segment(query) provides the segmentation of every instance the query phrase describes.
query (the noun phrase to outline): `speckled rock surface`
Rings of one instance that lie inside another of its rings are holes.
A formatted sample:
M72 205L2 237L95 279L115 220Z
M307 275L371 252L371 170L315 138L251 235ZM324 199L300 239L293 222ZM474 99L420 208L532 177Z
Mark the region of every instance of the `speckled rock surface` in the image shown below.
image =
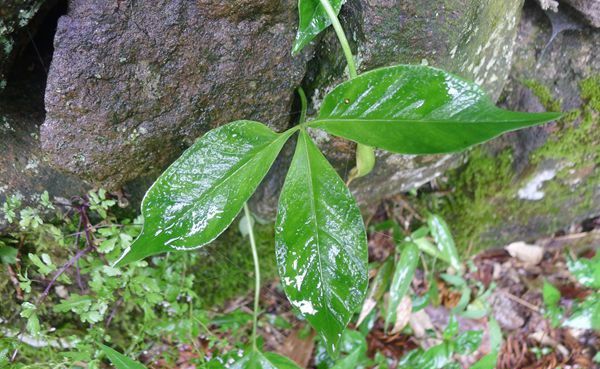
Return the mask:
M453 203L446 207L446 215L461 242L479 248L504 245L517 240L533 240L569 227L600 214L600 90L600 55L597 51L600 44L600 30L583 26L580 31L563 31L548 45L552 33L550 21L539 8L527 5L520 27L511 75L501 101L507 108L531 112L549 110L568 112L565 118L559 122L511 133L477 151L469 164L451 175L455 191Z
M590 25L597 28L600 28L600 1L596 0L562 0L571 6L582 14Z
M294 90L304 76L305 64L304 57L291 58L290 51L295 32L296 2L289 0L231 1L226 4L217 0L140 2L128 1L112 2L89 0L70 1L69 13L60 19L55 40L55 50L46 91L46 119L40 132L43 148L56 167L103 186L115 188L148 173L156 175L198 137L209 129L239 119L261 120L276 129L287 127Z
M521 24L514 53L514 61L509 81L505 93L510 106L516 109L525 109L530 106L527 102L514 98L521 95L518 90L518 81L528 80L532 79L549 88L552 95L561 100L560 105L564 112L581 106L583 102L580 91L580 81L600 72L600 54L597 49L600 44L600 31L590 27L581 26L581 30L567 30L561 33L549 44L551 37L551 22L538 8L532 6L528 6L524 8L525 16ZM567 13L574 22L581 21L574 12Z

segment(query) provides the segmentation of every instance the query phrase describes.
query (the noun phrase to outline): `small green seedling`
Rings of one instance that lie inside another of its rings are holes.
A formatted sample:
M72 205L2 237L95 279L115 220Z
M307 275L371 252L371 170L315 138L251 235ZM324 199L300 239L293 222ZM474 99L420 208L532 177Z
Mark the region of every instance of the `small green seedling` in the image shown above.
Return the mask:
M262 123L251 121L235 121L206 133L163 173L148 191L142 203L144 226L142 233L121 260L121 264L136 261L148 256L166 252L195 250L211 242L233 222L266 175L286 142L297 135L296 149L280 196L275 229L276 257L283 288L292 305L319 333L331 355L336 355L345 328L353 315L360 307L367 291L367 238L361 213L349 189L312 140L310 132L316 129L359 143L359 156L354 176L363 176L374 166L373 147L396 153L417 155L456 152L491 139L505 132L533 126L557 119L560 115L556 113L533 114L507 111L496 107L478 86L442 70L420 65L399 65L377 69L358 75L349 44L337 17L343 0L299 0L300 26L293 52L298 52L328 26L333 25L347 60L350 79L334 88L324 99L317 117L310 121L303 121L283 133L276 133ZM408 272L414 268L416 245L409 242L403 248L402 258ZM429 226L438 244L444 244L444 226L434 218ZM263 368L269 367L255 348L245 359ZM456 254L445 251L444 256L453 267L460 268ZM401 293L407 282L403 272L393 278ZM251 232L254 259L257 266L257 289L259 280L258 263ZM304 103L302 117L307 116Z

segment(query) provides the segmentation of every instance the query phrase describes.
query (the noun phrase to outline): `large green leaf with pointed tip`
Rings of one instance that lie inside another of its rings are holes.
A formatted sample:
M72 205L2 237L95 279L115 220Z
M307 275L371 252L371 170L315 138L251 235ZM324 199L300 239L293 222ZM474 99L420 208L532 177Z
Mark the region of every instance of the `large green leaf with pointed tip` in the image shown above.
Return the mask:
M322 337L330 353L334 354L338 348L341 336L353 313L359 308L366 293L367 283L367 245L363 219L354 199L344 183L303 129L299 136L294 156L281 193L279 202L275 237L277 262L282 285L290 301L309 322Z
M527 113L507 111L496 107L478 86L438 69L417 65L399 65L370 71L339 85L324 99L318 118L309 124L333 134L366 145L381 148L392 152L408 154L428 154L454 152L488 140L505 132L536 125L559 118L559 113Z
M270 352L266 353L262 353L258 351L251 351L244 356L230 367L232 369L299 369L299 367L291 360L283 356Z
M104 345L99 346L109 359L114 366L118 369L146 369L146 367L140 363L124 355L109 347Z
M270 168L282 147L293 131L277 134L261 123L250 121L236 121L208 132L186 151L160 176L148 191L142 203L142 213L144 217L143 231L133 244L130 251L119 263L135 261L154 254L169 251L195 249L212 241L230 225L245 203L254 192Z
M296 38L292 52L297 53L314 39L322 31L332 24L324 8L321 4L321 0L298 0L299 20L299 24ZM330 3L336 14L338 14L345 0L326 0Z

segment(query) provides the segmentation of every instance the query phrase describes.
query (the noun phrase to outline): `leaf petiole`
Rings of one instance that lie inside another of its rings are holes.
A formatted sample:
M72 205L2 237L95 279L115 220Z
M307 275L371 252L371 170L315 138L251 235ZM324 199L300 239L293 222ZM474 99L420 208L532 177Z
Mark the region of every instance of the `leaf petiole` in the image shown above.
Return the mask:
M344 31L340 23L335 11L328 0L320 0L320 2L327 14L331 21L335 31L344 53L347 62L350 79L356 78L358 76L354 60L349 44Z
M305 93L302 87L297 87L297 92L300 98L301 106L301 116L300 114L299 124L303 124L306 122L307 110L307 98Z
M347 61L349 75L350 79L355 79L358 75L356 67L350 46L336 13L328 0L320 0L321 5L322 5L331 21ZM358 144L356 159L357 164L354 169L354 173L349 180L348 183L355 178L362 177L368 174L372 171L375 161L375 156L374 149L371 147L366 145Z
M248 207L247 203L244 203L244 210L245 218L247 222L248 231L252 253L255 272L255 289L254 304L253 317L252 340L252 347L254 351L258 351L257 344L257 322L259 311L260 285L260 271L259 262L253 227L251 219L251 214Z

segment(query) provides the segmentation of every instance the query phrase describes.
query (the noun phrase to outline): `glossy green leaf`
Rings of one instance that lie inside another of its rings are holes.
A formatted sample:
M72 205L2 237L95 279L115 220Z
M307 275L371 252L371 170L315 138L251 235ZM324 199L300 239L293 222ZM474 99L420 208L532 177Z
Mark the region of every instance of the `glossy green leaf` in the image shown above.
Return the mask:
M320 1L322 0L298 0L299 20L299 24L295 42L292 51L293 55L297 53L307 45L321 32L331 25L332 23ZM330 3L336 14L338 14L345 0L326 0Z
M441 369L446 367L451 364L452 357L454 353L446 342L432 347L425 351L422 349L413 350L403 357L398 367L402 369Z
M376 161L375 153L373 148L368 146L362 145L357 145L356 152L356 167L351 170L349 178L353 179L358 178L368 175L373 169L375 165Z
M585 286L596 289L600 289L600 254L596 254L595 258L589 259L584 258L574 259L570 257L567 260L567 265L570 273L576 278L578 282Z
M496 320L491 316L488 323L488 328L490 344L490 353L481 358L481 359L471 366L471 369L495 369L498 357L498 353L500 352L502 344L502 332L500 327Z
M118 369L146 369L146 367L140 363L124 355L109 347L104 345L100 345L101 348L113 365Z
M502 340L503 338L501 329L498 323L495 318L491 316L488 323L488 328L490 340L490 344L491 350L499 352L501 348L502 344Z
M548 282L544 281L542 292L544 304L548 307L557 306L560 300L561 296L560 291L554 286Z
M447 223L438 215L430 215L427 219L430 230L439 250L450 263L450 264L456 271L460 272L462 268L455 243Z
M596 330L600 330L600 293L597 292L590 295L582 301L577 301L573 307L570 315L564 323L564 325L572 328L586 330L592 329Z
M157 253L178 250L188 250L200 247L212 241L229 226L267 173L285 142L294 131L278 134L261 123L250 121L236 121L208 132L186 151L160 176L148 191L142 203L142 213L144 217L144 226L141 234L132 245L129 252L120 263L132 262Z
M16 263L17 260L18 250L12 247L6 246L5 247L1 241L0 242L0 262L3 264L12 264Z
M429 239L423 237L423 238L414 239L413 242L418 246L421 251L426 253L433 257L441 260L449 264L450 262L446 255L442 254L433 243L429 241Z
M443 338L445 341L449 341L453 339L459 332L459 328L458 321L455 315L449 315L449 320L446 327L443 332Z
M360 307L367 289L367 242L363 219L354 199L342 180L321 153L305 131L300 131L295 153L280 196L275 235L277 262L282 285L290 301L322 337L329 352L333 355L338 349L341 336L353 313Z
M251 351L234 364L229 368L234 369L299 369L299 367L291 360L283 356L270 352L266 353L262 353L258 351Z
M372 283L369 293L368 297L378 301L383 298L383 296L387 290L391 280L394 267L394 260L393 256L389 256L384 262L379 269Z
M389 302L386 314L385 325L387 327L395 321L396 310L400 302L406 293L407 293L414 275L419 258L419 248L412 242L405 242L401 255L396 267L390 288L390 293Z
M343 332L339 345L338 356L346 357L347 356L358 350L365 353L367 349L366 334L356 330L348 329ZM317 340L317 343L314 354L314 366L317 368L331 368L337 363L328 352L323 340L320 336Z
M483 332L474 330L470 330L459 334L454 342L456 348L456 352L463 355L472 353L479 348L481 344Z
M358 348L344 358L336 362L334 366L330 369L353 369L357 368L360 362L365 359L365 350Z
M371 312L376 306L378 302L383 296L388 289L392 275L394 264L394 260L392 256L389 256L379 268L376 275L371 282L368 293L356 324L359 325L368 317Z
M495 369L496 367L498 356L498 352L494 351L493 351L483 357L478 361L474 364L472 365L470 369Z
M454 152L488 140L505 132L536 125L559 118L559 113L542 113L538 114L513 112L497 108L478 86L438 69L419 65L399 65L370 71L337 86L324 100L317 120L310 122L311 126L320 128L334 135L343 137L356 142L398 153L411 154L428 154Z
M466 285L461 288L461 296L456 306L452 308L452 312L456 314L459 314L464 312L468 305L471 299L471 296L472 292L469 286L467 285Z

